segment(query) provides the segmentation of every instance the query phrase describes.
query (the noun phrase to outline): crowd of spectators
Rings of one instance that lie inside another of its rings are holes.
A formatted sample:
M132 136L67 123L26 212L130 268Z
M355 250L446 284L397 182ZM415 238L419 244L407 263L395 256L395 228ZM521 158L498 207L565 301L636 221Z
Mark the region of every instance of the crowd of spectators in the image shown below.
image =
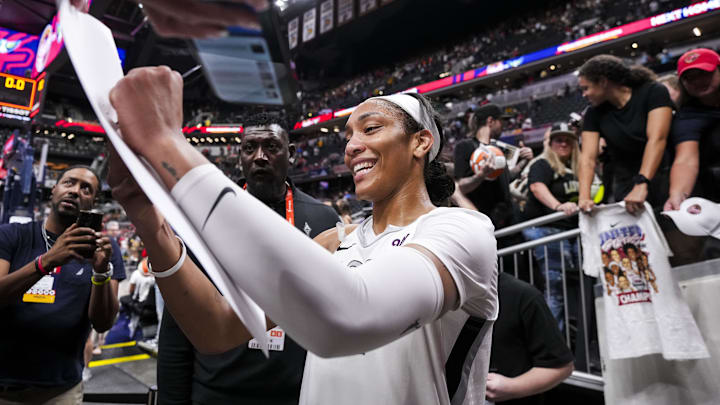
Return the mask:
M385 66L344 81L340 86L326 89L319 88L302 94L302 117L311 114L321 114L333 110L352 106L371 96L398 92L418 84L438 79L442 75L456 74L586 36L643 18L690 4L690 0L634 0L623 2L604 0L576 0L569 2L555 2L542 13L532 12L508 21L501 21L475 33L465 41L428 52L408 60Z

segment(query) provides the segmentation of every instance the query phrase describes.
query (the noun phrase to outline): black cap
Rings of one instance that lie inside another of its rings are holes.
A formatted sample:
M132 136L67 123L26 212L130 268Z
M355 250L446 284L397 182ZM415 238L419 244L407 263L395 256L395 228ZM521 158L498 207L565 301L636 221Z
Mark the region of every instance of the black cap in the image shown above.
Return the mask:
M486 122L488 117L492 117L496 119L502 119L511 118L515 115L504 113L502 109L497 104L489 103L479 107L475 110L474 115L476 121L479 127L484 126Z
M564 135L569 136L577 141L577 135L571 126L564 122L557 122L553 123L549 137L551 139L556 136L560 135Z

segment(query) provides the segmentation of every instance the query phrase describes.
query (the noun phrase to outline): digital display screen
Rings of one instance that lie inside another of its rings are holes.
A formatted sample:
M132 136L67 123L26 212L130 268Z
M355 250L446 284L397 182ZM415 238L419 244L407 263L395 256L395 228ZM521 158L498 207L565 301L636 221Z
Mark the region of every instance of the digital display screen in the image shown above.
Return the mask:
M37 82L34 80L24 78L17 76L1 73L0 74L0 105L5 106L22 109L31 109L33 105L35 89Z
M0 72L10 73L16 75L24 75L32 69L36 54L38 45L38 36L15 31L5 28L0 27Z

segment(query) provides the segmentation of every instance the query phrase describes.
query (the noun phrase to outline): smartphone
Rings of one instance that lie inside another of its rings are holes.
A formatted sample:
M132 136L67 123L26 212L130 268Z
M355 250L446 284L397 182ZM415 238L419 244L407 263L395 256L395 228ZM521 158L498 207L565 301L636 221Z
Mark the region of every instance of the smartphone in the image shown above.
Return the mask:
M79 227L84 227L91 228L97 232L100 232L102 229L102 224L103 214L99 212L92 210L81 210L79 214L78 218L76 222Z
M79 214L78 218L76 222L79 227L83 227L90 228L99 233L102 229L102 224L103 214L99 212L92 210L81 210ZM86 249L83 249L78 252L84 257L89 259L94 256L94 252L96 248L94 241L93 244Z
M201 64L206 77L213 91L221 100L232 103L281 106L296 103L298 87L295 74L290 63L287 39L281 36L277 12L275 7L270 7L266 10L257 14L262 28L261 32L240 27L232 27L228 29L229 35L223 38L207 39L195 39L191 41L191 48L197 61ZM227 7L247 7L239 4L220 1L201 1Z

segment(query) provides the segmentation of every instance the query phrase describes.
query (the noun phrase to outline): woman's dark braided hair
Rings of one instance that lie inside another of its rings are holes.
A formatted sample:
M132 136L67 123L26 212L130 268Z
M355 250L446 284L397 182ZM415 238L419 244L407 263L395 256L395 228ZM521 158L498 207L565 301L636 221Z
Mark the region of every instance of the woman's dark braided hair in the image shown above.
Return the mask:
M428 163L429 155L426 158L426 164L424 168L424 177L427 190L432 203L437 206L446 206L448 198L455 192L455 183L448 173L445 166L440 159L445 140L439 115L428 99L420 94L408 93L407 95L416 98L422 107L434 121L438 129L440 140L440 146L437 157L432 161ZM403 126L407 134L412 134L420 131L426 129L406 112L392 103L387 103L402 113Z
M649 69L639 65L629 66L624 63L622 59L611 55L601 54L591 58L580 67L579 75L590 81L597 83L603 78L620 85L635 88L648 82L655 81L658 77Z

